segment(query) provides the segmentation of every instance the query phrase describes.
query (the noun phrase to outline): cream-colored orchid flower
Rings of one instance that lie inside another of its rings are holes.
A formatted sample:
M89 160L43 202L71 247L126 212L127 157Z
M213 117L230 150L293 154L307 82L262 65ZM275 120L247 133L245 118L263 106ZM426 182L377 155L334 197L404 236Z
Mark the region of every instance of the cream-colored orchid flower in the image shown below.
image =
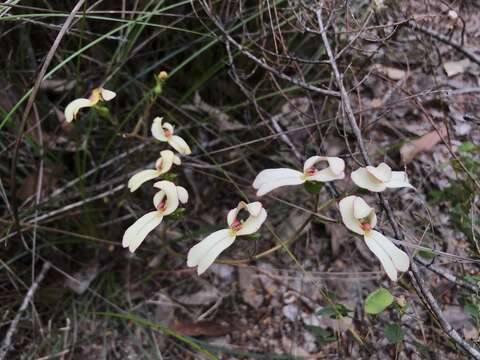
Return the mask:
M408 255L393 244L394 243L378 231L373 230L377 222L377 218L374 209L369 206L361 197L355 196L347 196L339 202L339 207L343 223L350 230L360 235L363 235L367 246L377 257L380 261L385 271L391 280L396 281L398 271L404 272L408 270L410 262Z
M165 180L154 183L154 187L160 189L160 191L156 193L153 199L153 203L156 210L148 213L144 215L128 228L124 234L122 244L125 249L127 246L132 253L139 247L149 233L162 222L164 216L170 215L178 208L180 203L185 204L188 200L188 193L186 189L171 182Z
M95 106L99 101L110 101L116 96L115 92L102 88L95 88L88 99L84 98L80 98L76 99L68 104L64 112L66 121L71 122L75 119L80 109L82 108Z
M193 267L198 266L197 270L198 276L207 270L208 267L212 265L216 258L226 249L233 244L237 236L250 235L258 231L261 226L266 219L267 213L260 202L246 203L241 201L236 208L230 210L227 216L227 221L229 228L216 231L191 248L187 257L187 267ZM244 221L238 219L238 213L244 209L249 213L249 217Z
M190 148L184 139L177 135L174 135L174 128L169 122L162 123L164 119L160 117L156 117L152 124L151 131L153 136L158 140L163 142L167 142L171 146L179 153L183 155L188 155L192 153Z
M155 164L155 169L150 169L141 171L131 177L128 183L128 187L132 193L133 192L136 191L143 183L158 177L168 172L174 164L176 165L180 165L181 161L179 157L174 154L171 150L163 150L160 154L160 158L158 158Z
M385 163L380 163L377 167L369 166L360 168L351 173L351 177L353 182L360 187L375 192L381 192L388 188L399 188L406 187L414 189L414 188L409 182L406 173L402 171L392 171L390 167Z
M291 169L285 168L267 169L260 172L255 179L252 186L257 190L257 196L262 196L279 187L290 185L299 185L309 181L326 182L344 178L345 163L343 159L336 157L313 156L307 159L304 164L303 172ZM320 162L326 162L329 164L326 168L320 170L315 167L315 165Z

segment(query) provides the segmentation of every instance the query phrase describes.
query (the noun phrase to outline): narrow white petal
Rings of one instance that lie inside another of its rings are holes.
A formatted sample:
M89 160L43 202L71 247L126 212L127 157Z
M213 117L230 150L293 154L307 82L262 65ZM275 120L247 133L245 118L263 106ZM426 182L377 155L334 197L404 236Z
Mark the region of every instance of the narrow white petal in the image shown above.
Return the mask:
M266 219L267 215L267 214L266 210L262 208L257 216L251 215L244 221L240 229L236 234L239 236L244 235L249 235L254 233L257 232Z
M207 254L210 249L218 242L232 235L232 231L229 229L223 229L215 232L211 234L191 248L188 253L187 258L187 266L192 267L197 266L200 262Z
M129 179L128 183L128 187L130 190L132 192L136 191L142 184L159 176L160 176L160 172L156 170L150 169L146 170L144 170L134 175Z
M364 231L361 226L361 224L358 219L354 215L354 202L357 197L355 196L349 196L342 199L339 203L339 208L343 223L350 230L358 234L363 235Z
M377 242L381 245L385 252L388 254L397 270L404 272L408 270L410 265L410 260L408 254L403 251L396 246L393 242L382 234L376 231L372 230L373 236L377 238Z
M295 185L299 185L304 183L306 181L302 178L298 177L299 178L288 178L280 179L276 181L262 185L258 190L256 195L258 196L262 196L277 188L285 186Z
M175 135L173 135L168 139L168 143L178 152L183 155L187 155L191 154L191 150L190 148L184 139L179 136Z
M166 203L165 210L162 211L163 215L168 215L174 212L178 208L179 204L179 199L177 191L176 185L169 181L165 180L154 183L154 187L160 189L164 191L166 195Z
M407 187L413 189L415 189L409 182L408 178L406 173L402 171L393 171L392 174L391 180L385 184L388 188L400 188Z
M177 186L176 188L177 190L178 198L180 202L180 203L184 204L188 202L189 195L187 190L183 187L181 186Z
M140 245L148 234L157 226L162 222L163 216L157 211L153 211L144 215L128 228L124 234L122 241L122 247L129 247L130 252L134 252Z
M295 179L300 178L304 175L301 172L296 170L285 168L277 168L275 169L267 169L260 172L256 177L252 185L257 190L263 185L269 183L274 182L280 179L289 178Z
M176 165L181 165L181 160L178 156L174 155L173 159L173 163Z
M371 231L366 233L364 237L367 246L377 257L380 261L384 270L392 281L397 281L397 270L391 258L384 248L381 244L382 240L377 234L381 234L375 231Z
M354 217L357 219L362 219L370 215L370 214L373 210L365 201L363 198L357 196L354 200Z
M76 99L68 104L64 112L66 121L71 122L75 119L78 112L81 108L89 107L93 106L92 105L89 99L81 98L77 99Z
M363 188L373 192L380 192L386 189L386 185L378 180L368 172L366 168L359 168L351 173L351 178L354 183L361 188Z
M105 101L109 101L116 97L116 93L112 91L102 88L101 89L101 95L103 100Z
M153 121L151 128L152 136L158 140L164 142L168 140L164 133L164 130L162 124L163 118L160 117L156 117Z
M220 254L226 249L234 243L236 236L229 233L228 235L214 244L200 261L198 265L197 271L198 275L203 274L213 263Z
M382 182L386 182L390 180L392 176L392 171L390 167L386 163L382 163L377 166L378 167L368 166L366 167L367 171L379 181Z

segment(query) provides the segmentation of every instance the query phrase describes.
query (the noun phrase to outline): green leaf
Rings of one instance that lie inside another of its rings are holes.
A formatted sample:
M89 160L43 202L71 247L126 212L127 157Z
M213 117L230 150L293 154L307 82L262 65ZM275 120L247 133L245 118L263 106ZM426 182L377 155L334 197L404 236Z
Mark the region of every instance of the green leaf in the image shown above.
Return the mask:
M324 184L320 182L316 181L306 181L304 184L304 186L307 191L308 192L312 194L318 194L322 189Z
M386 289L382 288L379 288L368 295L365 301L364 308L366 313L375 315L380 313L386 309L387 307L391 305L394 299L390 292Z
M470 303L466 303L464 306L464 310L468 315L472 316L475 320L480 319L480 311L478 307L474 304Z
M430 260L434 259L436 255L434 252L426 250L420 250L418 253L421 257L425 259Z
M348 313L353 311L344 306L343 304L329 304L324 307L318 311L316 313L317 316L323 316L327 315L333 318L337 318L337 314L343 316L348 316Z
M330 342L337 340L336 339L333 333L320 327L321 326L306 325L307 330L309 330L316 338L319 343L322 344Z
M177 208L171 215L170 213L170 217L176 219L180 219L184 214L186 210L185 208Z
M405 335L405 331L397 324L388 324L385 328L384 332L386 337L391 344L395 344L399 343L403 341Z
M474 143L467 141L458 146L458 151L462 153L469 153L475 151L477 147Z

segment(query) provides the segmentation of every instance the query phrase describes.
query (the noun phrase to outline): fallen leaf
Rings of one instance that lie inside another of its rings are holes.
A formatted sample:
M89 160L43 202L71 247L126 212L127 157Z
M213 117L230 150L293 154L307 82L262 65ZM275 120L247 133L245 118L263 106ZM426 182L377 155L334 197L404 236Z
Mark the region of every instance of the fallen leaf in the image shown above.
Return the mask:
M256 274L256 271L251 268L243 267L238 268L239 286L242 293L243 300L248 304L257 310L263 302L263 296L258 291L261 285L259 280Z
M460 61L456 61L446 62L443 65L445 71L448 77L452 77L459 74L464 73L470 64L470 60L468 59L464 59Z
M434 130L426 134L415 140L409 142L403 145L400 150L400 153L403 163L406 164L410 163L417 155L423 152L429 151L437 144L441 141L441 139L447 135L447 129L443 123L438 129L438 133Z
M217 322L211 321L195 322L188 320L175 320L171 328L174 331L179 333L184 336L208 336L212 337L221 336L227 334L233 330L232 326L225 324L221 324Z
M406 72L403 70L391 67L385 66L378 64L375 67L375 69L389 78L393 80L399 80L403 79L406 75Z

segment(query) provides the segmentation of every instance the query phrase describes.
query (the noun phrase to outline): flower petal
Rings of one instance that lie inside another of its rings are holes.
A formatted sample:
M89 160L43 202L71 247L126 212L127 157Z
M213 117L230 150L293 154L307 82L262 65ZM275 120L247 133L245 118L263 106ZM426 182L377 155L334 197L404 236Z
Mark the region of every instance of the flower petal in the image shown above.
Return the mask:
M312 176L308 176L308 181L312 181L327 182L344 178L346 173L342 172L337 174L333 172L331 168L329 167L318 171L313 175Z
M357 219L361 219L365 218L370 215L373 210L365 201L363 198L357 196L354 200L354 217Z
M257 196L261 196L277 188L282 186L303 184L305 181L301 172L295 170L284 168L277 169L270 169L264 170L259 173L254 181L253 186L257 190Z
M162 125L163 118L161 117L156 117L153 121L151 128L152 136L156 139L160 141L164 142L168 141L167 137L165 136L164 129Z
M101 95L101 97L103 101L109 101L116 97L116 93L112 91L102 88L100 89Z
M399 249L395 247L396 246L382 234L374 230L373 230L365 234L364 238L367 246L377 257L380 261L384 270L392 281L397 281L397 270L399 270L396 265L398 261L401 265L402 269L405 269L405 255L409 266L409 261L408 256ZM393 251L394 257L392 257L390 251L392 251L392 244L398 251ZM404 253L400 255L401 259L402 260L398 260L397 256L400 254L398 252Z
M153 211L144 215L128 228L124 234L122 241L122 247L129 247L130 252L134 252L140 245L144 240L147 235L157 226L162 222L163 216L157 211Z
M164 191L166 196L166 204L165 208L162 212L163 215L168 215L174 212L178 208L179 204L179 197L177 192L177 188L175 184L166 180L155 182L154 187Z
M360 221L354 216L354 202L357 197L355 196L349 196L342 199L339 203L339 208L344 225L350 230L358 234L363 235L365 230L362 229Z
M171 168L173 164L174 157L175 157L174 153L170 150L164 150L160 152L161 158L157 160L156 167L160 172L160 174L164 174L168 172Z
M211 234L190 249L187 256L187 266L190 267L198 266L197 272L200 275L213 263L220 253L230 246L234 241L236 237L235 236L230 229L222 229Z
M187 155L191 154L191 150L190 148L184 139L179 136L175 135L172 135L172 136L168 138L168 143L178 152L183 155Z
M162 190L160 190L154 195L153 200L153 204L156 209L158 209L160 203L165 199L166 195L164 191Z
M311 156L313 157L309 157L304 163L303 171L305 172L306 171L311 168L317 163L321 161L325 160L328 158L321 156Z
M181 160L178 156L174 155L173 159L173 163L176 165L181 165Z
M258 216L263 207L262 203L258 201L246 204L246 206L249 213L254 216Z
M235 221L240 210L244 209L247 205L244 201L240 201L236 207L230 210L229 211L227 215L227 222L229 226L232 226L233 222Z
M93 106L92 105L89 99L81 98L74 100L67 105L64 111L65 116L65 120L70 123L71 122L75 119L78 112L81 108L89 107Z
M343 178L344 174L345 164L344 160L338 157L315 156L312 156L305 161L304 166L304 172L313 167L319 162L324 161L328 162L328 167L325 169L330 169L331 173L332 173L340 177L337 178ZM322 181L321 179L317 181ZM324 169L318 172L325 170Z
M149 170L144 170L137 173L130 178L128 182L128 187L132 193L133 192L136 191L142 184L157 177L161 175L161 174L158 170L148 169Z
M369 166L366 167L367 171L375 178L379 181L382 182L387 182L391 179L392 175L392 171L390 167L385 163L380 163L377 167Z
M266 219L267 215L267 213L265 209L261 208L260 211L257 216L251 215L243 222L241 227L239 231L236 232L236 235L240 236L243 235L249 235L254 233L257 232Z
M178 198L180 202L180 203L184 204L188 202L189 195L187 190L183 187L181 186L177 186L176 188L177 190Z
M402 171L393 171L392 174L391 180L389 181L385 184L387 188L400 188L407 187L413 189L415 189L409 182L408 178L406 173Z
M385 184L381 182L372 175L369 172L366 168L359 168L351 173L351 178L354 183L361 188L363 188L375 192L380 192L385 190L386 188Z
M408 270L410 265L410 260L408 254L396 246L390 239L386 237L382 234L374 230L372 230L373 236L377 238L379 243L387 254L388 254L397 270L404 272Z

